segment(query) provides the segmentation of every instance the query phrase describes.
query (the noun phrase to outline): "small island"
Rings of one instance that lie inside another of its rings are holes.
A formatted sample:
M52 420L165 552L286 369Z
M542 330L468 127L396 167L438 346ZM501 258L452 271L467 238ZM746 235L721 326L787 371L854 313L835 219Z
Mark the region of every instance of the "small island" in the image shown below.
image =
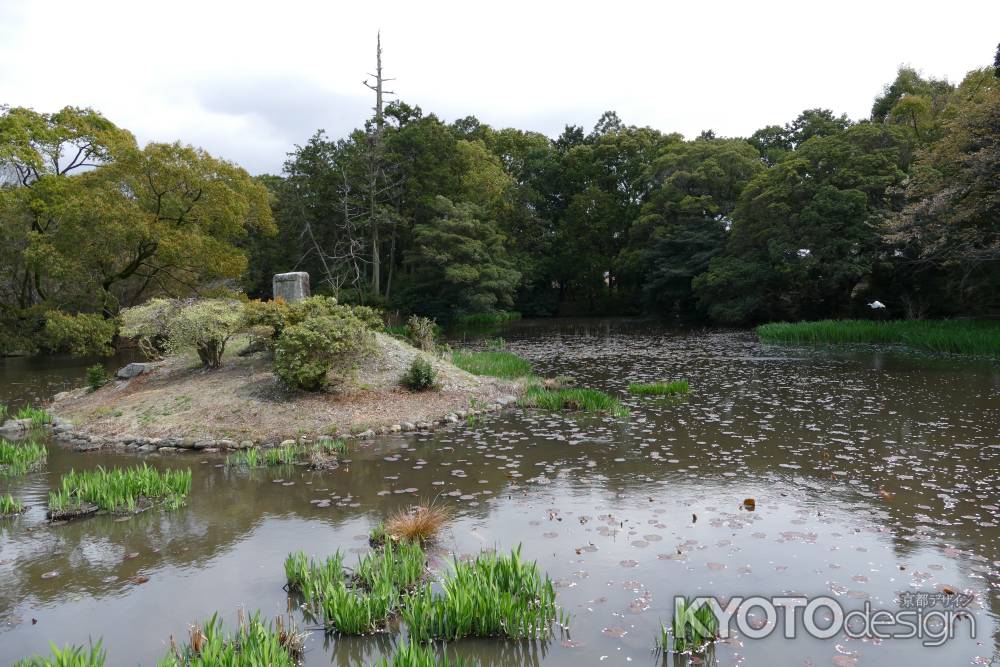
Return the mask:
M300 285L287 302L281 296L269 302L210 299L161 300L124 312L125 329L152 355L163 354L156 362L128 364L113 378L98 379L89 386L57 394L51 407L57 435L81 449L118 446L150 450L207 449L243 449L256 445L280 444L290 439L365 438L387 433L429 429L514 403L526 384L522 378L475 375L453 364L449 350L433 344L434 322L414 317L398 336L387 333L378 313L370 308L345 306L328 297L304 297Z

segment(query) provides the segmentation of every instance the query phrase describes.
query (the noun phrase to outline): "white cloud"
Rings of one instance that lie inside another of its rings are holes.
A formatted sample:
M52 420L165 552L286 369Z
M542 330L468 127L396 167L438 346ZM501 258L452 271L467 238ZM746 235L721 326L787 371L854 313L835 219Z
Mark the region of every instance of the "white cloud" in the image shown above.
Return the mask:
M866 116L873 98L902 62L956 81L969 69L990 64L996 45L1000 3L956 0L944 11L921 10L912 2L842 2L834 6L792 2L605 2L403 3L226 2L181 0L153 4L132 2L28 2L0 7L0 88L5 103L50 111L67 104L94 106L144 140L183 140L245 165L253 172L279 171L287 151L321 127L336 137L361 124L372 102L361 82L373 66L375 32L382 29L386 68L400 97L448 119L472 114L493 125L512 125L556 135L567 122L591 127L603 109L616 109L625 122L693 135L709 127L721 135L746 135L763 125L788 121L804 108L828 107L856 118Z

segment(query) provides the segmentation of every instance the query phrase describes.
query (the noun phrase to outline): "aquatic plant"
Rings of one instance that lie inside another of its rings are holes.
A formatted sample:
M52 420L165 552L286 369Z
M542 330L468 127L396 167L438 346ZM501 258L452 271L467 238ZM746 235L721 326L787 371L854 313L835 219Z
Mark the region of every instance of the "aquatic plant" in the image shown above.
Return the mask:
M15 499L9 494L4 495L0 495L0 517L12 516L20 513L24 511L24 505Z
M252 468L266 466L289 465L311 465L315 467L323 467L330 456L343 456L348 452L346 440L325 438L311 444L297 443L291 443L272 448L250 447L227 455L226 466L240 466Z
M382 658L371 667L468 667L472 664L460 658L453 660L446 658L440 658L432 648L421 645L411 640L398 648L391 658Z
M79 646L67 646L61 649L54 644L50 644L51 656L47 657L39 656L24 659L14 663L14 667L104 667L107 659L106 653L102 648L102 641L95 643L86 648Z
M23 420L30 420L30 424L31 428L40 428L49 424L52 422L52 415L43 409L30 407L26 407L22 408L14 415L16 419Z
M428 360L421 356L418 356L413 359L407 372L403 375L402 382L403 386L413 391L421 391L429 389L435 385L437 373L433 366Z
M140 467L107 469L98 466L97 470L77 472L73 471L61 477L59 488L49 494L49 517L70 516L98 509L116 513L131 513L145 509L158 502L171 509L181 506L191 487L191 471L170 470L161 472L144 464Z
M301 593L310 608L321 613L325 627L346 635L361 635L377 630L398 610L405 592L413 588L425 575L426 556L418 544L397 543L387 539L380 549L361 558L351 577L346 574L339 551L324 561L317 561L307 558L303 552L289 554L284 564L288 590Z
M547 576L542 579L536 563L527 563L521 559L519 546L507 556L490 553L482 554L470 562L454 561L453 571L442 582L443 593L437 595L428 584L408 597L400 610L411 639L422 642L433 640L455 640L465 637L533 638L547 635L551 622L566 616L556 607L554 586Z
M687 393L690 389L688 380L677 380L668 382L664 381L660 381L649 383L630 383L628 387L629 393L636 395L668 395L682 393Z
M661 624L660 635L657 641L657 647L662 650L670 649L676 652L698 652L704 650L706 646L718 638L719 623L711 607L707 604L702 602L697 605L689 598L676 598L673 619L669 628Z
M528 376L531 372L532 366L529 361L513 353L505 351L492 350L475 352L471 351L457 351L452 354L452 363L462 369L473 374L505 378L514 378Z
M315 602L327 587L345 583L346 577L344 572L343 557L339 551L322 562L308 558L304 552L300 551L287 556L284 564L287 583L287 589L291 592L300 593L307 602Z
M87 384L91 391L96 391L110 382L111 376L102 364L96 364L86 369Z
M8 414L8 407L4 404L0 403L0 424L2 424L6 421Z
M452 512L450 508L441 504L432 502L428 505L414 508L410 510L399 510L390 515L384 526L384 530L388 535L397 540L421 543L425 543L434 539L441 529L452 517Z
M1000 324L993 321L955 320L905 320L883 321L857 320L825 320L821 321L789 323L784 322L759 325L756 330L760 340L767 342L806 344L894 344L903 345L914 349L936 352L995 356L1000 355Z
M240 610L237 631L233 634L227 633L218 615L214 614L203 626L192 626L189 641L184 647L178 647L171 636L171 646L167 655L158 663L158 667L257 667L263 665L270 667L295 667L303 650L303 635L298 633L290 617L287 622L280 616L272 623L263 621L259 612L255 612L248 620Z
M593 412L602 412L618 417L623 417L629 414L627 408L617 399L600 390L581 388L571 388L549 389L541 385L533 384L528 387L518 403L525 407L533 407L551 410L571 410Z
M41 466L47 460L47 450L45 446L34 441L10 442L0 438L0 476L14 476L24 474Z

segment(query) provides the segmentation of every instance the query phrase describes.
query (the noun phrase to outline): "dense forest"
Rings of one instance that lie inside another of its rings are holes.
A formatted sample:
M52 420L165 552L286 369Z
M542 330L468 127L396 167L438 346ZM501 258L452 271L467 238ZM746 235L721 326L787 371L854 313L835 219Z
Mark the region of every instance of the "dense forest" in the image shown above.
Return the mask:
M515 311L528 316L579 314L640 314L729 325L867 315L874 300L886 305L886 317L915 318L994 315L1000 303L1000 49L994 66L972 71L958 85L904 67L873 102L870 117L858 121L825 109L807 109L785 124L765 127L744 138L725 138L708 131L693 139L627 124L610 110L590 130L570 125L557 137L511 128L495 129L471 116L448 122L405 101L377 102L372 118L348 136L334 140L320 130L289 154L282 174L251 177L241 168L179 143L138 146L133 136L93 110L69 107L53 115L10 106L0 109L0 350L82 349L107 336L120 309L158 295L210 294L239 291L251 297L269 297L272 273L308 270L315 290L345 301L448 320Z

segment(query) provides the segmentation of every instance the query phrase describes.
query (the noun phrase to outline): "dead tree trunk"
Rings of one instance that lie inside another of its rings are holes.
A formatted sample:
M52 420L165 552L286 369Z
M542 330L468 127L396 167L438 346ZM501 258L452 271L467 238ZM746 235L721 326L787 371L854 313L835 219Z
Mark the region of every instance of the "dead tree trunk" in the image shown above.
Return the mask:
M371 156L369 170L369 221L372 244L372 289L377 296L381 291L381 275L378 196L379 186L379 177L382 170L382 136L384 124L383 99L385 95L395 93L383 89L383 83L393 80L383 77L382 69L380 33L377 34L377 44L376 72L368 75L375 78L374 86L366 80L362 83L376 93L374 134L370 139Z

